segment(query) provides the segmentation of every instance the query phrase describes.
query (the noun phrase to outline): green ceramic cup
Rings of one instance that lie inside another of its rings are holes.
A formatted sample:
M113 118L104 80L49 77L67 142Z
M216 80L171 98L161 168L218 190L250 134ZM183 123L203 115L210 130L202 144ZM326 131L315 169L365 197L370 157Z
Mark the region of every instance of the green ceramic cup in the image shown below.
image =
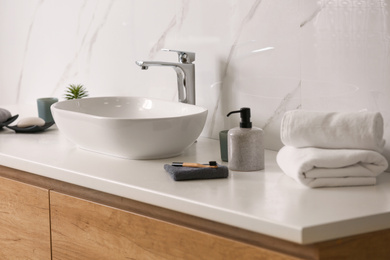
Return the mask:
M37 99L38 115L41 118L46 122L54 122L54 120L52 116L51 109L50 110L51 105L59 101L57 100L59 99L52 97L49 97L45 98L41 98Z
M220 149L221 157L222 161L227 162L228 162L228 152L227 135L229 130L222 130L224 131L220 131L219 135L220 145Z

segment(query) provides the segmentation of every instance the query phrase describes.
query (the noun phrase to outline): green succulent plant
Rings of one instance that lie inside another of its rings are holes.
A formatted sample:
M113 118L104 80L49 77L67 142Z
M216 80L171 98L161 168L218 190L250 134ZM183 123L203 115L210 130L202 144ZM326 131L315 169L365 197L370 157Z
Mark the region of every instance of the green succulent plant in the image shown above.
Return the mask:
M65 98L65 99L69 100L74 99L80 99L86 97L88 97L88 92L84 86L80 84L76 85L74 84L70 84L66 91Z

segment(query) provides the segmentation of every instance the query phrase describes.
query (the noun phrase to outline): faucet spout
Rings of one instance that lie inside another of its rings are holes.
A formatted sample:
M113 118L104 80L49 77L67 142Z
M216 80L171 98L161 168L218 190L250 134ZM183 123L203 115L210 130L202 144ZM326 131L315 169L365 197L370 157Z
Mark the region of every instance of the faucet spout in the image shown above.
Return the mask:
M136 61L136 64L141 67L142 70L147 70L148 68L148 66L143 64L145 63L142 61Z
M186 59L181 61L181 57L187 57L187 53L183 52L180 52L179 57L179 62L174 62L152 61L136 61L136 64L141 67L142 70L147 70L151 66L164 66L171 67L175 70L177 75L178 91L178 96L179 102L191 104L195 105L195 65ZM194 53L190 53L194 61L195 54Z

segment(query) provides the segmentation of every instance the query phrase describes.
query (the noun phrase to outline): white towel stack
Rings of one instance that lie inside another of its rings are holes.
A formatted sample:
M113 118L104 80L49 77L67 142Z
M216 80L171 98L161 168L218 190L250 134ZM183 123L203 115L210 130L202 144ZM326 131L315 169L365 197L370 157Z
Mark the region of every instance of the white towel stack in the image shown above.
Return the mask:
M383 138L383 119L380 113L366 112L336 112L332 113L297 110L285 112L281 126L281 140L285 146L278 152L277 163L286 174L305 186L313 188L320 187L376 185L376 177L387 169L388 165L386 158L381 155L385 142Z

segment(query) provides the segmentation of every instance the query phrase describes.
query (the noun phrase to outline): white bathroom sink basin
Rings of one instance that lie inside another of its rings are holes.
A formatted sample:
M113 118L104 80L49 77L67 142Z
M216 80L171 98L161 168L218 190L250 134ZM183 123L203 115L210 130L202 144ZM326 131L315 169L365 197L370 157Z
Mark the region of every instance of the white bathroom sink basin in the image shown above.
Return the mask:
M59 131L81 148L92 151L114 156L131 159L153 159L173 157L179 155L187 148L192 145L199 136L203 129L207 115L207 109L198 106L149 98L133 97L96 97L57 102L52 106L51 110Z

